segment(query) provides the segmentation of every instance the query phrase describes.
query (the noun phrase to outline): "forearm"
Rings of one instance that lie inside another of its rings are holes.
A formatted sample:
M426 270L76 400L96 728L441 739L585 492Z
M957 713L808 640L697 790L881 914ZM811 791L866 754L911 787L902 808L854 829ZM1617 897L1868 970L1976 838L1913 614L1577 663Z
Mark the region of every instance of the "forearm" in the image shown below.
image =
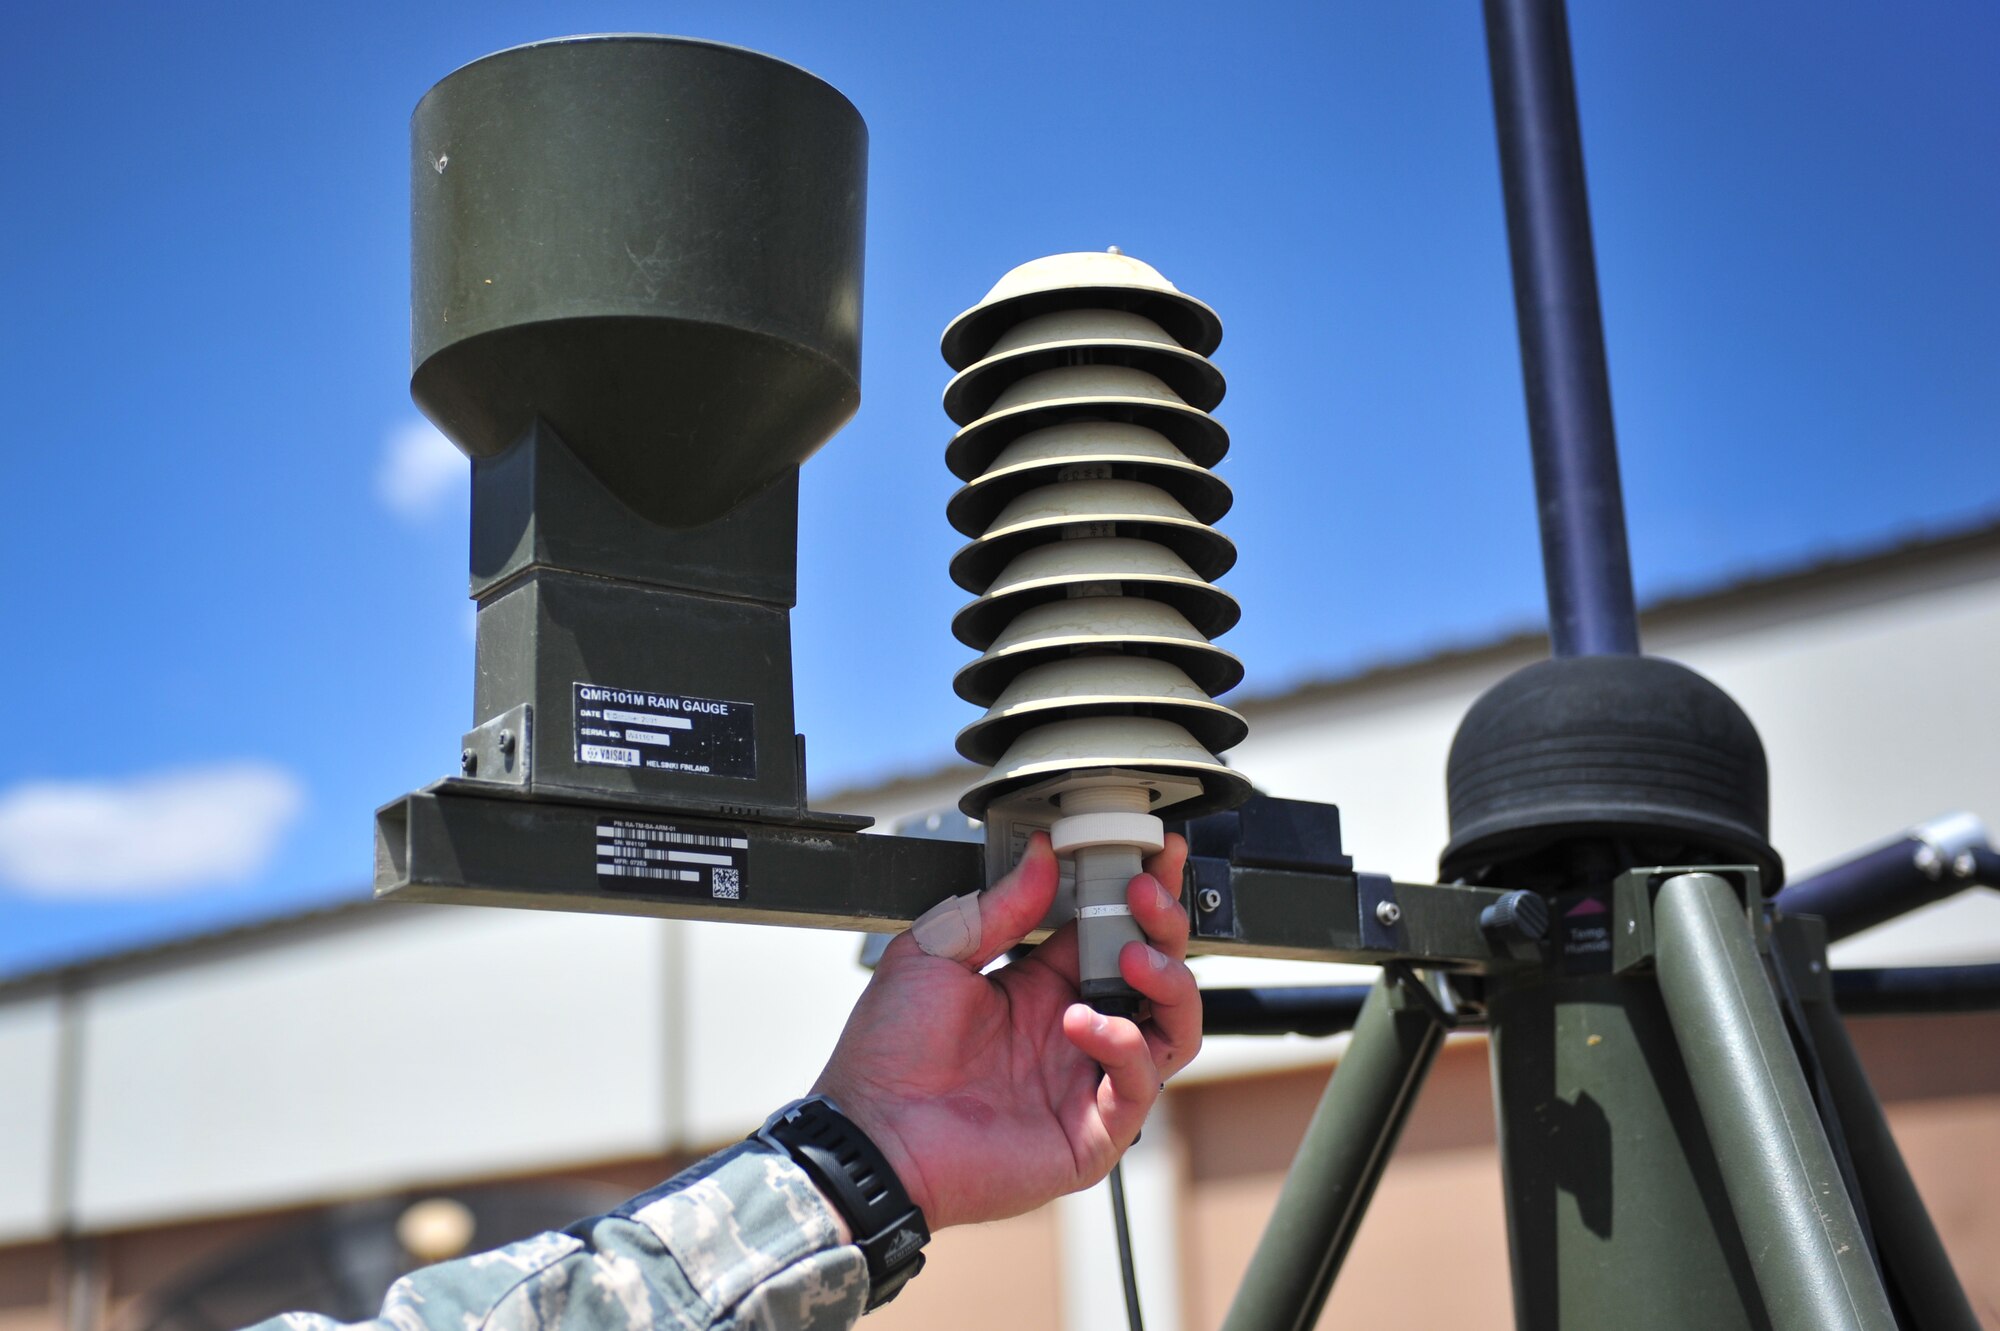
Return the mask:
M657 1327L705 1331L776 1327L806 1331L844 1331L859 1319L868 1299L868 1278L860 1251L848 1243L844 1224L796 1163L752 1141L719 1153L611 1213L488 1252L419 1270L392 1286L376 1319L359 1325L373 1331L635 1331ZM330 1331L339 1324L319 1315L290 1313L264 1324L258 1331Z

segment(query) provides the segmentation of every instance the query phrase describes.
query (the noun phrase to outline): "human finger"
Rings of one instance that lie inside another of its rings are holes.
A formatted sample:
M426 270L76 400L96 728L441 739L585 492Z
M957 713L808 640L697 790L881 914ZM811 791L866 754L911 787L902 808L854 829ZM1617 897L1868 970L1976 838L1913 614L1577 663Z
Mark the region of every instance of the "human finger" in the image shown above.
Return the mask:
M1142 1030L1162 1079L1188 1065L1199 1051L1202 1040L1201 992L1188 965L1140 942L1126 943L1119 956L1120 972L1128 984L1151 1002L1151 1019Z
M1080 1002L1065 1010L1063 1021L1064 1034L1078 1050L1097 1063L1103 1073L1096 1090L1096 1109L1114 1155L1123 1152L1138 1135L1146 1115L1159 1092L1160 1079L1147 1043L1136 1025L1127 1019L1102 1015Z
M1058 887L1059 867L1047 833L1036 830L1030 837L1020 862L996 884L980 894L981 941L971 965L979 969L1022 941L1048 914Z
M1022 858L1015 868L985 891L947 899L926 912L884 952L883 963L898 962L918 952L965 964L975 972L1017 943L1046 916L1056 892L1058 869L1046 834L1038 832L1031 836Z
M1177 960L1185 956L1188 948L1189 920L1184 908L1152 874L1141 873L1128 884L1127 902L1135 922L1149 943Z
M1153 875L1155 887L1166 893L1167 907L1178 917L1178 921L1156 911L1138 918L1142 930L1152 936L1156 931L1147 927L1146 919L1158 919L1162 927L1156 932L1171 940L1173 930L1178 929L1182 940L1177 949L1170 946L1175 955L1184 955L1187 929L1185 912L1172 902L1177 900L1186 851L1186 841L1178 834L1168 834L1164 849L1145 860L1145 874ZM1070 927L1057 932L1035 949L1034 956L1076 984L1078 977L1074 928Z
M1128 886L1128 905L1142 933L1158 947L1176 959L1185 956L1187 950L1188 920L1184 909L1159 880L1148 872L1136 876ZM1034 951L1033 958L1052 969L1074 986L1079 982L1079 971L1074 922L1055 933ZM1168 839L1172 843L1164 854L1184 849L1184 842L1176 835ZM1156 855L1149 863L1159 861Z
M1047 967L1067 982L1072 990L1076 990L1080 982L1077 928L1075 921L1071 920L1052 933L1047 939L1033 949L1027 960Z
M1165 836L1163 849L1146 858L1142 867L1146 873L1153 875L1176 901L1181 898L1188 850L1185 838L1176 832Z

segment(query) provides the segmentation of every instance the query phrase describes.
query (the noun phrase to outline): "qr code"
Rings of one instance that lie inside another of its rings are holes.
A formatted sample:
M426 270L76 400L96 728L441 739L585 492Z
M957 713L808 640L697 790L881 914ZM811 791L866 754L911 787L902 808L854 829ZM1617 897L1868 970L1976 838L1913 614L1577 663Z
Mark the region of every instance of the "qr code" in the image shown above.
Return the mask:
M717 899L738 899L740 895L740 871L734 867L723 868L719 867L713 870L712 887L712 898Z

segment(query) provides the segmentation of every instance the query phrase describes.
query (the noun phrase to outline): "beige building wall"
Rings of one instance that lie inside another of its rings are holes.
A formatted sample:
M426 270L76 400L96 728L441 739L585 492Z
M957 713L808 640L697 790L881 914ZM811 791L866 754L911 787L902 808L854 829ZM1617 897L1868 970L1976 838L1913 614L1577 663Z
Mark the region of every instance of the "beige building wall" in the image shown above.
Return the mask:
M1503 1331L1511 1327L1505 1224L1484 1039L1454 1037L1437 1060L1320 1323L1326 1329L1381 1325ZM2000 1208L1992 1203L2000 1181L2000 1014L1857 1019L1852 1031L1918 1184L1985 1326L2000 1326ZM1314 1066L1177 1087L1169 1093L1173 1159L1182 1176L1178 1287L1183 1326L1206 1329L1220 1325L1330 1068ZM1062 1224L1055 1205L1010 1221L943 1232L931 1247L930 1267L897 1302L868 1320L879 1331L1010 1331L1064 1326ZM104 1279L95 1310L103 1325L133 1331L143 1324L147 1293L280 1227L309 1219L309 1209L112 1233L89 1241L89 1260ZM65 1326L57 1244L0 1248L0 1331L56 1331ZM639 1191L678 1167L676 1159L648 1157L546 1176ZM1115 1290L1115 1269L1095 1273Z

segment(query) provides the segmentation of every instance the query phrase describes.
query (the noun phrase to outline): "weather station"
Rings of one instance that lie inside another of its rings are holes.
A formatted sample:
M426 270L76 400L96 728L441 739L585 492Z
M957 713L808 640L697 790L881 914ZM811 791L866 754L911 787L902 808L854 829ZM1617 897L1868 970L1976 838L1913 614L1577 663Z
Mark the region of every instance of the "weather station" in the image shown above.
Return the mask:
M1484 1030L1492 1050L1518 1326L1967 1329L1977 1325L1849 1043L1840 1013L1895 994L1909 1011L1993 1001L1986 970L1832 972L1827 941L2000 874L1986 831L1965 817L1931 824L1789 886L1769 834L1767 762L1755 725L1724 691L1684 666L1640 653L1566 29L1561 0L1488 0L1486 22L1547 584L1552 656L1502 681L1463 718L1445 773L1452 829L1435 882L1401 882L1354 866L1334 806L1269 798L1224 758L1248 727L1223 701L1245 668L1219 641L1237 621L1228 537L1220 315L1143 258L1110 250L1020 260L943 332L944 463L961 484L942 517L964 540L948 571L969 598L947 630L973 655L951 684L974 710L957 750L986 769L960 801L978 842L867 833L869 819L812 810L791 692L799 469L858 409L867 130L837 90L781 59L697 40L629 35L564 38L501 51L450 74L421 100L411 125L413 396L473 464L470 590L478 610L472 726L454 747L456 772L376 813L375 893L388 900L673 917L885 933L993 882L1044 829L1061 857L1064 884L1046 928L1078 920L1086 998L1107 1012L1135 1007L1114 960L1134 930L1122 894L1143 856L1184 831L1193 951L1380 966L1369 989L1223 990L1205 996L1211 1033L1352 1032L1225 1325L1236 1331L1313 1326L1431 1062L1451 1030Z

